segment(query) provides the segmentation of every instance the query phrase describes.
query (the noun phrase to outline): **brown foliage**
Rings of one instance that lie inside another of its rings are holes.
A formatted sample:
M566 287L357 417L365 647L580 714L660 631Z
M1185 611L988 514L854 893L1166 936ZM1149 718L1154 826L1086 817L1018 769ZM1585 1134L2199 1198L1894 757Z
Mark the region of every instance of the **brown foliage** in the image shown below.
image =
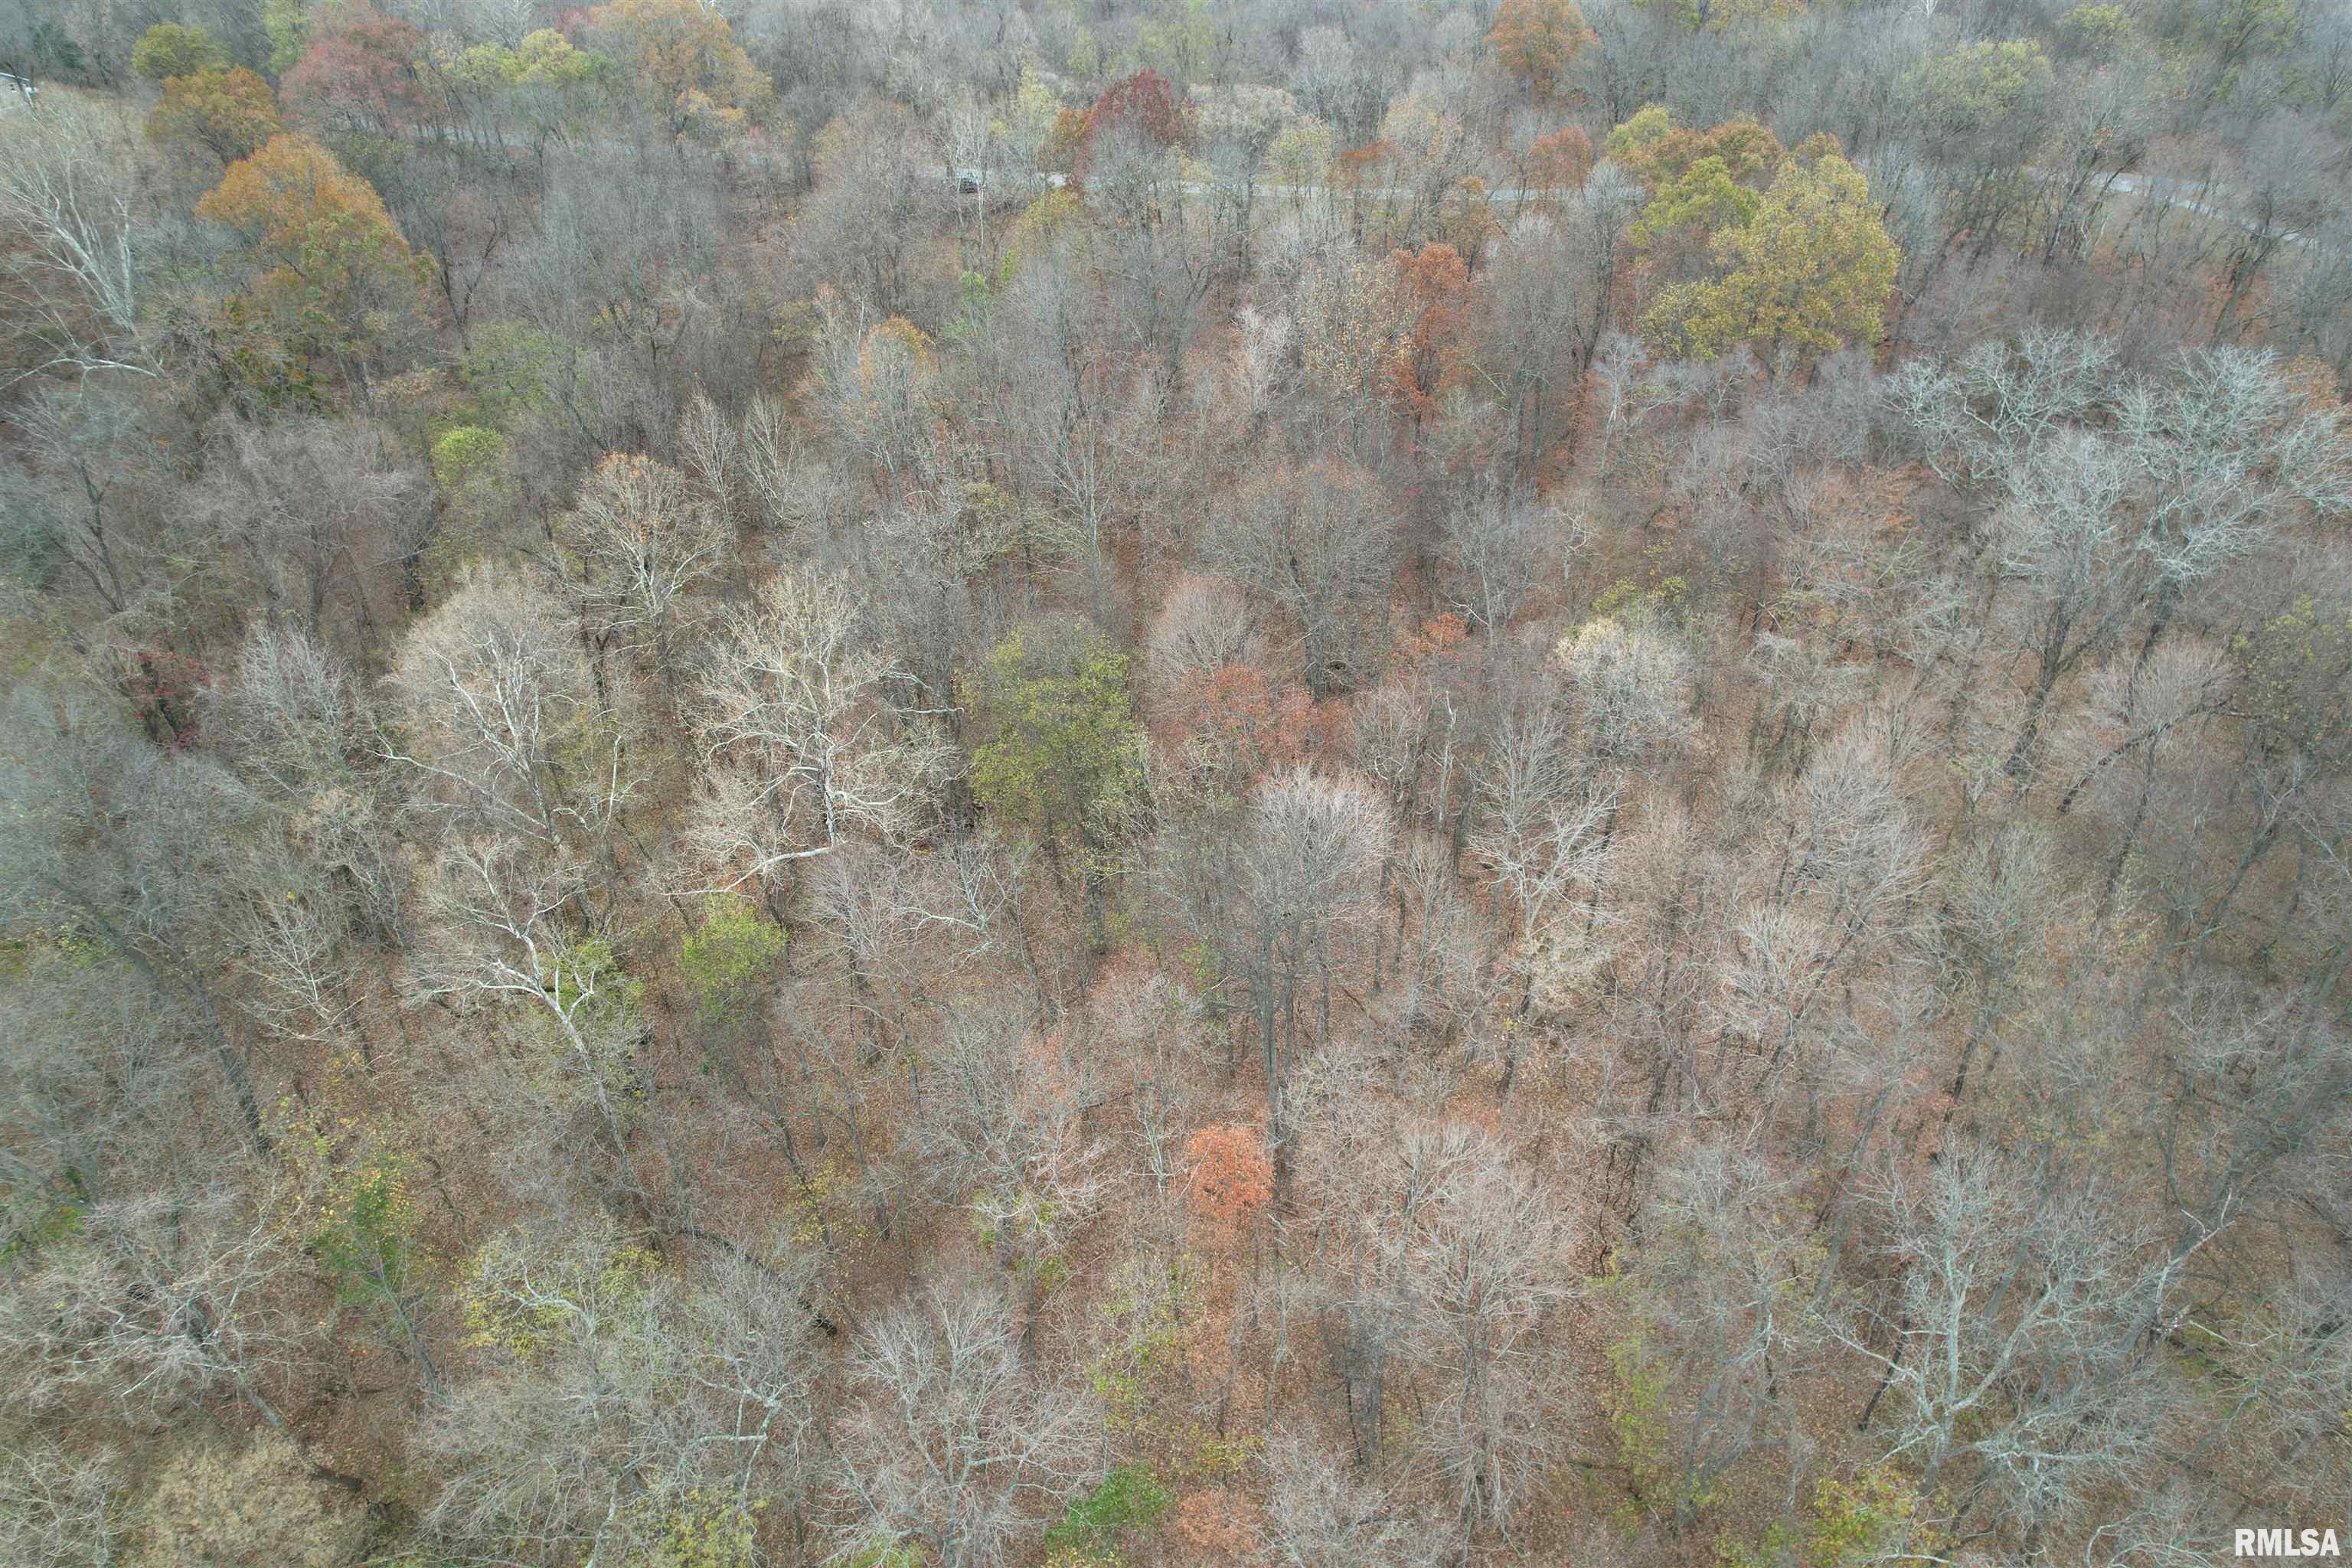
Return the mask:
M1613 155L1654 191L1681 176L1702 158L1719 158L1733 182L1759 187L1769 181L1788 153L1777 136L1768 128L1749 118L1727 121L1704 132L1676 125L1648 140L1616 147ZM1819 152L1817 143L1826 138L1814 138L1803 145Z
M427 49L424 34L410 22L381 14L362 0L322 9L302 59L285 76L286 99L308 118L383 132L414 122L432 102L417 68Z
M1391 262L1409 324L1391 370L1391 403L1399 416L1419 422L1434 414L1442 395L1466 378L1474 290L1465 261L1450 244L1429 244L1415 252L1395 251Z
M1546 189L1570 190L1583 186L1595 163L1595 154L1590 137L1580 127L1570 126L1536 140L1528 156L1528 177L1531 184Z
M1599 42L1573 0L1506 0L1497 9L1487 40L1503 69L1539 98L1550 98L1560 89L1567 67L1584 48Z
M164 1468L143 1510L144 1551L132 1561L141 1568L207 1568L266 1563L276 1568L339 1568L358 1559L366 1531L366 1514L348 1494L316 1479L292 1443L268 1435L239 1453L207 1444L180 1453Z
M1259 1510L1245 1499L1224 1488L1190 1492L1177 1502L1167 1526L1168 1533L1195 1555L1192 1560L1205 1563L1250 1561L1258 1545L1259 1536L1255 1518Z
M1312 748L1313 708L1306 691L1295 685L1276 686L1261 670L1246 664L1234 663L1188 677L1175 696L1176 715L1187 749L1203 767L1222 774L1236 787L1269 769L1302 761Z

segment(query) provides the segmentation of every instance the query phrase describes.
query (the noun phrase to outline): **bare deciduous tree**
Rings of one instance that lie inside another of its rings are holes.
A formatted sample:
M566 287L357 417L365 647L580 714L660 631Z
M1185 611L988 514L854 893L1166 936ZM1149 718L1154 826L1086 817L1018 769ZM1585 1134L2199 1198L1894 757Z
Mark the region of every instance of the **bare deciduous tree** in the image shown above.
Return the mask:
M154 377L141 320L148 279L142 238L131 195L109 175L125 158L126 119L98 103L50 94L51 102L28 100L0 122L0 226L16 237L5 271L12 327L30 340L25 376L58 369L82 374L113 370Z
M1892 1173L1871 1194L1882 1213L1895 1297L1864 1321L1838 1321L1832 1331L1883 1374L1882 1393L1895 1395L1886 1451L1916 1463L1923 1495L1948 1478L1963 1481L1963 1514L1981 1500L1998 1500L2031 1523L2059 1519L2091 1488L2112 1482L2158 1457L2168 1368L2142 1350L2150 1329L2168 1329L2185 1309L2166 1298L2177 1265L2144 1255L2147 1236L2118 1215L2110 1186L2047 1149L2017 1157L1974 1150L1955 1151L1922 1177ZM1973 1473L1951 1473L1964 1458Z
M705 757L710 768L688 837L692 854L730 889L774 875L793 863L827 853L853 832L901 837L929 809L945 759L921 717L903 712L890 700L891 668L864 623L863 610L842 578L787 570L762 585L752 608L730 613L695 694Z
M904 107L877 100L827 126L814 138L817 191L797 222L799 243L817 277L851 287L877 319L907 311L916 282L911 271L913 241L949 211L952 199L944 157Z
M1217 557L1244 587L1281 608L1297 632L1302 679L1311 692L1322 697L1362 683L1379 657L1394 555L1393 518L1369 474L1328 464L1317 468L1281 471L1253 480L1215 524L1212 542Z
M634 1558L666 1542L747 1522L763 1502L797 1515L806 1498L814 1372L812 1265L788 1248L765 1264L731 1247L708 1274L689 1282L667 1276L656 1258L602 1215L552 1217L497 1235L465 1267L466 1310L485 1354L478 1371L453 1389L427 1428L431 1447L452 1462L455 1473L425 1521L430 1534L459 1552L490 1551L543 1563Z
M1414 1329L1424 1342L1423 1353L1444 1378L1423 1442L1467 1535L1490 1531L1506 1537L1556 1454L1560 1414L1545 1406L1560 1391L1539 1342L1551 1313L1567 1300L1568 1255L1574 1239L1554 1199L1512 1166L1504 1149L1487 1135L1450 1127L1409 1142L1402 1155L1402 1212L1381 1229L1381 1245L1401 1251Z
M285 1242L264 1185L250 1193L224 1185L121 1198L84 1211L72 1243L42 1250L35 1275L0 1303L0 1339L22 1370L24 1389L37 1408L71 1395L165 1407L181 1399L233 1392L281 1435L291 1431L270 1394L277 1381L308 1363L315 1324L285 1293L300 1264L299 1251Z
M1157 689L1164 694L1177 690L1192 677L1212 675L1230 664L1251 661L1255 638L1247 604L1241 591L1231 582L1216 578L1187 577L1171 584L1147 636L1148 668Z
M601 841L630 788L621 773L621 741L598 694L579 640L551 599L526 581L477 568L435 612L414 627L399 649L387 681L401 724L386 755L416 772L424 787L418 808L457 828L517 835L551 849L582 836Z
M1309 1434L1279 1433L1267 1446L1270 1488L1264 1534L1266 1551L1286 1568L1350 1568L1371 1561L1391 1568L1433 1568L1447 1560L1452 1547L1448 1532L1412 1513L1377 1482L1356 1479Z
M714 574L728 538L721 515L709 502L691 493L682 472L643 456L617 455L604 458L583 483L573 508L556 520L554 541L577 562L582 579L576 589L588 623L599 637L643 653L673 686L679 621L695 589Z
M523 841L490 839L478 844L451 839L425 881L423 913L431 934L412 965L406 988L414 1002L445 1001L463 1010L510 1001L529 1004L551 1033L572 1088L568 1098L593 1105L626 1190L643 1194L629 1137L635 1107L628 1079L630 1060L646 1030L634 984L618 964L609 934L596 928L582 868L563 861L543 862Z
M1079 1097L1048 1070L1045 1047L1028 1038L1028 1012L1006 1001L958 1005L948 1014L942 1043L930 1054L905 1136L909 1153L934 1196L964 1205L992 1243L1020 1315L1022 1355L1034 1356L1046 1265L1095 1215L1106 1195L1098 1149L1086 1140L1079 1125Z
M210 732L241 778L280 810L289 843L306 861L323 867L328 888L372 934L396 939L401 932L404 878L393 863L391 788L383 765L387 744L381 711L344 662L300 631L257 625L248 632L235 668L215 696Z
M1470 852L1492 871L1514 914L1505 951L1496 955L1517 987L1512 1047L1507 1053L1503 1091L1507 1094L1517 1058L1517 1036L1528 1023L1539 977L1550 985L1570 984L1593 969L1606 942L1595 940L1600 891L1607 874L1611 824L1624 784L1621 775L1594 768L1572 751L1570 721L1555 703L1533 699L1505 716L1496 728L1481 781L1485 807L1468 838Z
M224 932L216 910L246 871L238 851L257 804L226 770L205 759L165 754L119 723L119 716L80 693L24 686L12 694L0 731L0 788L16 805L10 832L0 839L0 913L14 921L68 928L140 973L157 993L173 998L214 1058L252 1144L268 1144L249 1056L223 1016L217 991Z
M1349 929L1366 917L1394 831L1379 795L1360 780L1324 777L1297 766L1262 782L1249 801L1237 842L1219 832L1214 841L1190 845L1175 873L1178 891L1202 936L1214 944L1224 971L1241 980L1256 1022L1268 1104L1268 1142L1275 1157L1277 1201L1287 1202L1294 1158L1285 1100L1287 1077L1312 1029L1328 1035L1336 973L1350 956L1343 944Z
M1091 143L1085 186L1092 221L1078 235L1079 254L1100 285L1110 312L1130 352L1142 353L1173 384L1181 384L1204 300L1230 271L1245 231L1246 209L1227 199L1201 200L1188 189L1187 163L1180 149L1161 145L1129 115L1116 120Z
M20 496L25 532L18 546L29 567L46 567L94 600L110 622L136 625L166 610L190 574L186 564L174 559L175 548L193 542L195 531L163 527L152 498L172 479L148 437L152 417L123 384L86 379L75 384L40 386L11 416L31 456L34 480Z
M1677 746L1695 728L1690 708L1696 668L1689 653L1667 629L1644 616L1598 619L1559 641L1552 658L1570 679L1591 756L1614 764L1637 764L1659 751Z
M129 1522L117 1495L121 1483L121 1457L112 1451L26 1446L0 1452L0 1550L31 1568L114 1568L119 1537Z
M209 487L201 493L211 532L238 552L269 605L279 606L313 637L321 634L329 608L345 598L362 626L372 625L380 612L370 597L369 574L406 559L423 547L432 525L429 488L422 467L401 452L392 431L367 422L317 419L262 426L224 421L215 430Z
M836 1427L833 1488L852 1511L838 1531L845 1550L874 1549L917 1542L945 1568L992 1568L1009 1560L1025 1531L1057 1510L1098 1471L1089 1402L1024 1370L1019 1331L993 1291L937 1284L875 1321L853 1354L852 1368L860 1396Z
M1449 510L1444 521L1447 563L1454 576L1451 597L1454 607L1489 640L1490 658L1538 582L1575 547L1575 526L1555 510L1539 506L1533 496L1515 490L1485 493L1465 499Z
M1793 1183L1770 1172L1765 1162L1720 1142L1698 1142L1669 1151L1661 1161L1648 1221L1651 1238L1628 1280L1649 1355L1655 1356L1670 1390L1671 1447L1664 1456L1659 1511L1679 1530L1695 1521L1702 1498L1759 1447L1784 1438L1794 1490L1803 1429L1795 1396L1820 1350L1822 1335L1810 1309L1823 1244L1803 1226ZM1769 1428L1776 1417L1786 1424L1778 1434Z

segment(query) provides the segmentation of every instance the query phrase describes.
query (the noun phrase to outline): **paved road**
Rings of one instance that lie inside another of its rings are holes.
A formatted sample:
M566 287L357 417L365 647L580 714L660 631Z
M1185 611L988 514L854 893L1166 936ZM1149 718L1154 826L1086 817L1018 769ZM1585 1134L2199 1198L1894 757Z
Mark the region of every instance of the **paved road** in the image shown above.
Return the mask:
M2172 207L2191 211L2230 224L2250 233L2263 233L2263 226L2236 213L2220 210L2177 193L2174 181L2168 176L2124 174L2115 176L2111 188L2125 194L2145 193ZM2285 230L2277 237L2284 242L2308 247L2319 244L2315 237L2297 230Z
M2254 234L2263 233L2263 226L2238 213L2214 207L2179 192L2187 183L2161 175L2143 175L2126 173L2111 176L2103 185L2103 195L2144 195L2174 208L2190 211ZM1260 184L1255 190L1270 195L1344 195L1355 199L1412 200L1420 194L1404 187L1378 187L1342 193L1330 187ZM1498 186L1486 192L1489 203L1517 207L1552 195L1552 190ZM2276 236L2280 241L2307 247L2318 244L2315 237L2291 229ZM1205 184L1187 181L1182 187L1187 195L1204 195L1214 187ZM1061 174L1048 174L1044 179L1054 189L1067 184ZM958 171L955 177L961 182L971 171ZM1856 165L1866 169L1866 161L1855 160ZM1011 184L1016 182L1009 176L1002 183ZM2044 174L2039 177L2054 181L2055 176Z
M2193 212L2254 235L2265 230L2239 213L2211 206L2182 192L2189 183L2163 175L2122 173L2105 181L2105 194L2144 195L2175 208ZM1420 194L1404 187L1379 187L1344 192L1333 187L1261 184L1255 190L1269 196L1344 195L1349 199L1412 200ZM603 157L633 156L642 149L638 142L615 138L558 139L549 145ZM1486 193L1489 203L1517 207L1552 194L1549 191L1499 185ZM767 162L770 156L756 147L742 147L720 155L728 161L756 165ZM2319 243L2314 236L2293 230L2276 236L2280 242L2313 248ZM509 137L502 130L495 132L496 144L504 150L531 152L533 143ZM1020 183L1014 175L982 179L982 191L965 190L965 195L987 195L985 187L1010 188ZM1181 188L1189 195L1205 195L1215 187L1202 182L1186 182ZM1067 184L1066 176L1056 174L1041 177L1045 187L1058 189ZM952 170L950 183L961 184L973 170ZM1856 166L1867 169L1866 160L1855 159ZM479 145L480 137L468 138Z

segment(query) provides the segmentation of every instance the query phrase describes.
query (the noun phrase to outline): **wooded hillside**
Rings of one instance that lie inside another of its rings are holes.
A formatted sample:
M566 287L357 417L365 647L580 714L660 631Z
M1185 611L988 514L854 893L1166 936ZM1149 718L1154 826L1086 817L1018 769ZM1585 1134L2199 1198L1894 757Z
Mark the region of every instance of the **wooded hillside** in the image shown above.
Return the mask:
M0 1560L34 1568L2193 1568L2250 1528L2352 1528L2352 12L2321 0L0 0Z

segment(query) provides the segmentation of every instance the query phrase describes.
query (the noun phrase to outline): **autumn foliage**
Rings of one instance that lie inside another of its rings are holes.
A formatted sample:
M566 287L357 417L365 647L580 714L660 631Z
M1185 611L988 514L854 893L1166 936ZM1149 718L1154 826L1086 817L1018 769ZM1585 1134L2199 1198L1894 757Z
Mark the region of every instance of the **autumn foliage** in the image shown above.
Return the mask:
M1662 290L1644 318L1646 327L1698 357L1712 358L1744 342L1768 355L1786 351L1807 356L1878 340L1900 262L1900 252L1885 227L1863 174L1836 154L1822 153L1809 165L1793 158L1783 162L1750 222L1717 233L1711 244L1719 275L1711 280Z
M1208 1126L1193 1134L1186 1147L1193 1170L1189 1194L1192 1211L1195 1216L1223 1226L1237 1227L1245 1224L1272 1196L1273 1166L1259 1135L1252 1129L1235 1125Z
M1473 290L1467 265L1452 245L1428 244L1417 251L1396 250L1391 261L1404 322L1404 331L1391 367L1391 403L1401 416L1419 422L1434 414L1440 398L1467 374L1466 357L1470 341Z
M1189 759L1201 770L1237 785L1268 770L1304 760L1313 744L1313 707L1305 690L1296 685L1275 686L1260 669L1247 664L1231 663L1211 671L1197 671L1186 679L1175 696L1174 706Z
M774 88L734 39L726 18L694 0L614 0L591 13L591 23L599 40L633 72L640 100L650 117L670 134L712 143L728 142L764 118L773 99Z
M1531 185L1547 190L1572 190L1583 186L1596 161L1591 138L1580 127L1570 126L1538 139L1529 149L1527 162L1528 178Z
M144 79L160 83L177 77L226 69L232 62L226 49L205 28L172 24L161 24L147 29L132 50L132 71Z
M226 164L247 157L283 129L276 100L267 82L247 68L236 68L174 76L164 80L163 95L150 113L146 128L148 137L160 144L194 144L205 148Z
M1458 660L1463 655L1469 633L1462 616L1448 611L1423 622L1399 635L1396 645L1398 656L1407 663L1416 665L1430 659Z
M299 61L285 78L287 101L310 119L385 132L415 121L428 107L429 98L416 64L427 52L424 34L411 22L383 15L361 0L322 13L314 22L310 40Z
M1703 132L1678 124L1669 107L1650 103L1612 132L1606 141L1607 153L1654 192L1686 174L1701 159L1717 158L1731 181L1758 188L1771 178L1787 153L1779 138L1768 128L1751 119L1732 120Z
M2231 1520L2325 1522L2352 1468L2352 0L17 0L0 89L0 1568L2177 1568L2221 1558Z
M416 306L418 264L373 186L343 169L329 152L306 137L291 132L273 136L259 151L230 166L219 184L197 204L195 216L244 232L258 273L250 289L252 300L293 340L316 348L350 346L368 332L370 313Z
M1585 48L1599 42L1573 0L1506 0L1496 10L1487 41L1503 70L1526 87L1537 98L1550 98L1559 90L1567 66Z
M1177 145L1183 140L1183 113L1171 85L1158 71L1146 68L1113 83L1092 106L1076 132L1073 166L1076 175L1082 180L1104 144L1104 138L1121 128L1129 128L1149 144L1163 148Z
M1390 142L1377 140L1360 146L1344 149L1333 159L1332 177L1335 185L1343 190L1358 190L1369 185L1378 185L1385 179L1399 156L1399 150Z
M1194 1560L1201 1563L1251 1562L1261 1537L1255 1510L1245 1499L1223 1488L1191 1492L1178 1501L1168 1525L1169 1535L1196 1554Z

